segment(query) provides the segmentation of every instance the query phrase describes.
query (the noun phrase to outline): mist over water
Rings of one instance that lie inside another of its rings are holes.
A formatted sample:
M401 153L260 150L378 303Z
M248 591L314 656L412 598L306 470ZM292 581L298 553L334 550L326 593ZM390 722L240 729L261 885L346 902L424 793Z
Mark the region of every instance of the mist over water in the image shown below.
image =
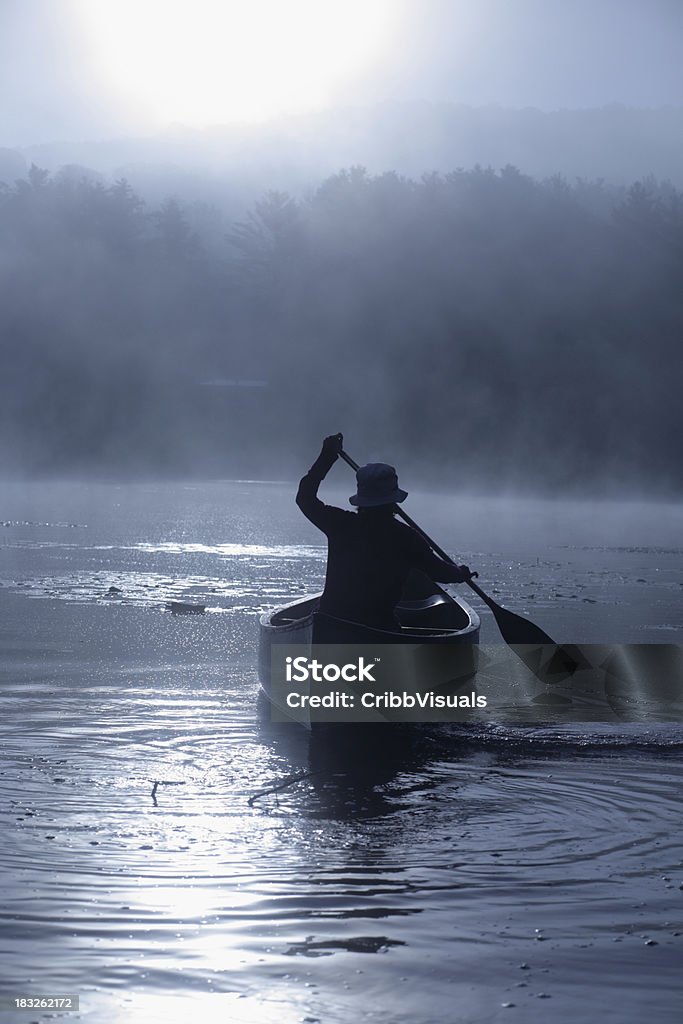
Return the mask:
M321 587L324 578L325 540L296 509L292 484L206 481L178 483L4 483L3 517L0 521L0 578L6 593L131 611L162 612L168 599L197 600L217 615L252 614ZM456 559L479 571L482 584L501 604L541 619L557 639L585 643L679 642L681 634L681 509L679 503L469 497L465 494L426 492L407 481L409 511ZM349 508L348 497L354 487L353 474L341 461L331 471L322 493L326 502ZM485 608L483 642L495 642L498 631ZM215 627L229 634L230 622Z
M678 367L683 308L679 288L683 198L673 186L651 179L616 194L600 182L571 184L559 176L539 182L511 166L427 175L419 181L352 168L327 179L305 201L272 191L214 245L193 212L172 199L150 209L123 178L111 186L62 172L53 177L37 168L0 195L5 370L0 384L2 433L0 460L6 474L295 477L311 459L319 436L342 428L363 455L400 464L432 484L444 479L472 489L676 493L680 485L678 441L682 431Z

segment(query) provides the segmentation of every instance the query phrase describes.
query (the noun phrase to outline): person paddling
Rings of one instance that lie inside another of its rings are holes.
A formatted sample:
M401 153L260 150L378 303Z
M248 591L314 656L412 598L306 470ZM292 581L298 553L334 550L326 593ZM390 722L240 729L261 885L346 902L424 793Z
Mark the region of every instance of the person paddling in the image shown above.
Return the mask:
M308 519L328 537L328 554L325 586L319 608L319 614L356 622L376 628L394 630L399 626L395 611L410 572L416 569L438 582L463 583L473 575L468 566L450 563L439 557L416 532L395 518L395 506L407 498L407 492L399 487L395 467L382 463L372 463L359 468L356 475L357 491L349 500L358 510L353 512L324 504L317 496L319 486L342 451L344 439L340 433L325 438L319 456L300 482L296 498L297 505Z

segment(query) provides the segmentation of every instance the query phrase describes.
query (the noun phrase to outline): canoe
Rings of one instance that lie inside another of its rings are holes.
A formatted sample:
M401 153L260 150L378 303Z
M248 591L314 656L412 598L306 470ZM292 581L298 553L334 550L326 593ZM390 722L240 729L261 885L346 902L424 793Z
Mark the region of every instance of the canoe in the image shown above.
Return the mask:
M262 691L271 699L271 657L273 645L350 644L409 644L430 649L434 646L459 644L457 676L463 680L474 676L477 669L480 620L476 612L459 596L452 595L423 575L414 573L410 578L402 599L396 610L401 629L387 630L319 614L320 593L306 596L288 605L270 610L261 616L259 636L259 679Z

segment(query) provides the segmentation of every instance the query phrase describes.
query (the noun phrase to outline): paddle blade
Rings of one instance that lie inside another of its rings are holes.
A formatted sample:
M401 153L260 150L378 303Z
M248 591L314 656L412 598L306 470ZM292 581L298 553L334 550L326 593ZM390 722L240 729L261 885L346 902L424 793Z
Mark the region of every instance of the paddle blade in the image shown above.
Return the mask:
M533 675L541 682L547 685L556 684L564 681L573 676L580 669L589 667L585 659L580 655L576 656L574 647L566 647L551 643L538 645L511 645L511 648Z
M555 645L555 641L537 625L529 620L490 601L489 605L494 615L496 622L505 641L511 645Z
M547 645L556 646L555 641L543 630L533 622L500 606L494 599L484 592L475 581L472 577L466 581L468 586L483 600L492 612L504 640L510 645L534 646Z
M543 683L556 683L573 675L576 671L587 667L587 662L574 646L558 645L547 633L534 623L491 602L490 606L502 636L524 663Z

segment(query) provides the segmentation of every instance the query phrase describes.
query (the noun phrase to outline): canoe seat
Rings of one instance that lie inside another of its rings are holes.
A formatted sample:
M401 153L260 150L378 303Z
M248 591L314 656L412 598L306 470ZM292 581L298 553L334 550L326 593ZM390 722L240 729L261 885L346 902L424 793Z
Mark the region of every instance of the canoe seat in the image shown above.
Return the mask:
M404 609L416 611L434 607L436 605L446 603L443 596L435 593L428 597L417 600L402 600L397 607L399 611Z
M444 629L465 628L469 620L465 612L453 601L438 593L418 600L401 601L395 610L402 627L422 629Z

